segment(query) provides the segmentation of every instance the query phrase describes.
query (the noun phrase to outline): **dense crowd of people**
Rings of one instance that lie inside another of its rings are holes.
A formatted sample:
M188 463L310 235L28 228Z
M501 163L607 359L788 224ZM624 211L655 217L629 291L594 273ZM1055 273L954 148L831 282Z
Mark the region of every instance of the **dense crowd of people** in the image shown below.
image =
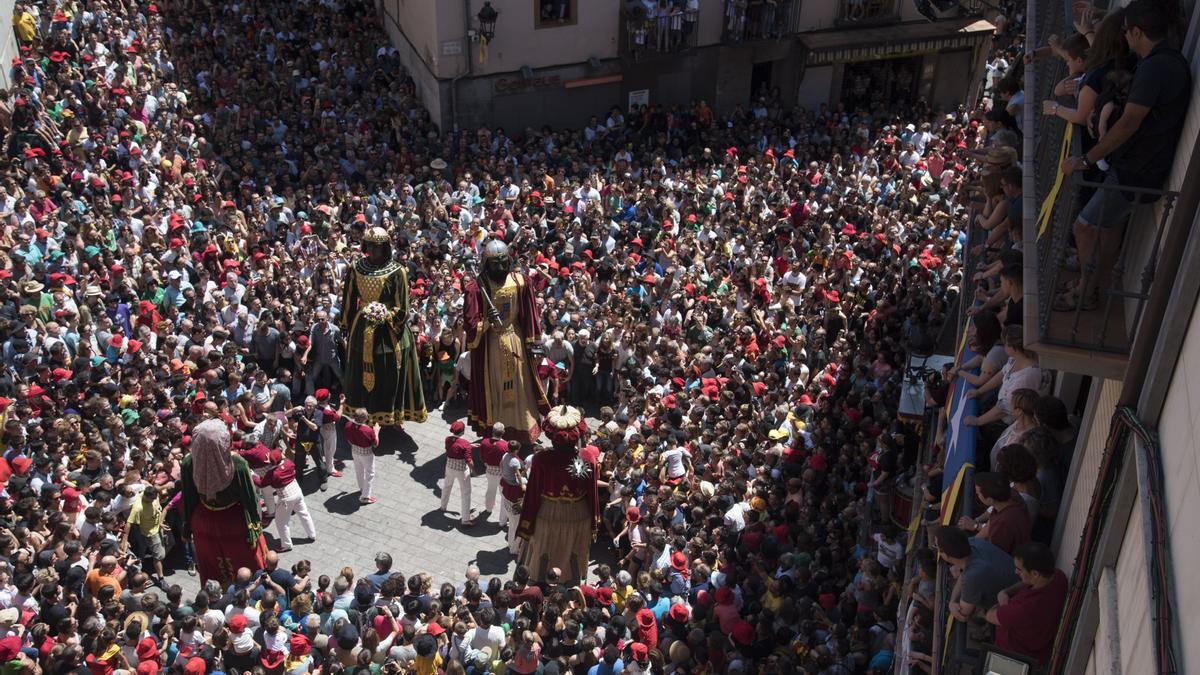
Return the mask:
M927 503L937 508L938 466L916 467L921 426L897 414L909 353L932 353L960 302L978 297L970 346L981 358L944 374L978 385L981 469L977 496L993 513L936 533L942 557L989 586L955 596L951 611L964 621L1015 594L1011 554L1024 563L1028 585L1059 583L1044 550L1072 434L1063 403L1046 396L1048 375L1022 343L1019 279L1019 128L1000 101L946 111L897 100L886 110L805 109L766 91L753 106L720 116L706 104L608 111L580 129L438 131L364 0L216 3L202 0L95 0L84 3L16 3L12 89L0 93L6 155L0 191L3 459L0 463L0 659L5 672L528 673L884 673L893 667L902 595L915 598L908 625L914 663L930 650L933 557L926 551L911 589L902 586L906 536L892 521L892 496L922 472L932 475ZM590 442L600 453L604 535L616 554L578 586L518 570L512 579L437 580L380 554L376 570L283 568L272 551L262 572L241 569L230 587L210 582L194 598L162 580L171 543L193 564L179 524L179 468L198 422L223 419L241 448L272 449L267 465L292 456L297 477L339 478L336 429L321 418L339 398L342 370L337 318L342 280L367 228L386 228L408 273L423 384L428 405L460 406L470 371L462 337L464 261L491 239L505 240L536 289L546 342L538 368L551 398L596 412ZM989 238L977 253L989 256L964 279L963 252L972 212ZM1019 64L1020 20L997 34L995 63ZM1020 89L1015 67L990 90L1010 100ZM930 381L929 404L942 405L947 387Z

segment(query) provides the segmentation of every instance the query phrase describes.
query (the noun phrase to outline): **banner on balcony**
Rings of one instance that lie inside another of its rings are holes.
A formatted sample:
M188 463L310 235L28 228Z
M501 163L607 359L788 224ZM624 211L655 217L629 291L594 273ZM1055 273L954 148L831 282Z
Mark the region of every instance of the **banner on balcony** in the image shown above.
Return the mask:
M1039 240L1049 228L1053 209L1065 177L1060 166L1069 154L1074 126L1073 124L1068 124L1064 133L1056 166L1056 177L1051 189L1042 203L1037 219L1037 236Z
M965 396L972 386L963 378L957 378L947 402L946 430L943 444L942 509L943 518L950 517L962 483L964 472L974 464L977 439L976 429L964 425L963 419L977 414L977 402ZM969 348L966 336L970 323L968 319L958 349L956 364L963 364L977 355ZM971 371L977 375L978 367Z

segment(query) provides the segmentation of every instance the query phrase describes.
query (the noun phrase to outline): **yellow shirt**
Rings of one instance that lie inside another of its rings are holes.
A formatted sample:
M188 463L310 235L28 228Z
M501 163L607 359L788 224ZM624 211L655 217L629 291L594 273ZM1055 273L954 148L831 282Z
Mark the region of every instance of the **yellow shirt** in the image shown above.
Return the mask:
M13 27L19 41L24 42L32 41L36 35L36 29L34 17L28 12L23 11L13 16Z
M133 503L127 522L131 524L136 524L143 535L150 537L158 534L164 517L164 512L157 499L152 500L149 507L146 507L146 501L138 497Z
M613 585L613 597L617 613L620 613L624 611L627 598L634 593L634 588L629 585L622 587L618 585Z
M432 656L426 657L417 656L415 660L416 671L417 675L436 675L442 663L442 658L439 652L435 652Z

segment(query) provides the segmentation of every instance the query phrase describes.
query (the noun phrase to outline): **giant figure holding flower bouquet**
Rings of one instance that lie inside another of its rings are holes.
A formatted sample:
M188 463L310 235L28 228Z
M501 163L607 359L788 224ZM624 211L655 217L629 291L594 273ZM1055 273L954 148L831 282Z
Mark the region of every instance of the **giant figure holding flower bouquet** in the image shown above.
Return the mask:
M393 259L391 241L387 231L375 226L365 233L362 244L363 256L354 263L346 278L339 322L347 341L347 357L344 367L345 409L363 408L367 410L370 424L398 425L405 421L423 422L427 417L413 334L408 323L409 307L409 287L406 268Z

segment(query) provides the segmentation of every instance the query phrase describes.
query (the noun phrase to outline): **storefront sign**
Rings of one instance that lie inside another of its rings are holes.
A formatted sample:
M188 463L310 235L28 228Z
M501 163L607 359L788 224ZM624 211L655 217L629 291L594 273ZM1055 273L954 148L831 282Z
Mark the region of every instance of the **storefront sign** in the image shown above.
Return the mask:
M494 93L500 95L558 88L562 87L562 79L560 75L554 74L528 78L518 77L505 77L494 80Z
M628 93L628 109L631 110L636 106L643 106L648 105L650 90L648 89L642 89L638 90L633 90Z

